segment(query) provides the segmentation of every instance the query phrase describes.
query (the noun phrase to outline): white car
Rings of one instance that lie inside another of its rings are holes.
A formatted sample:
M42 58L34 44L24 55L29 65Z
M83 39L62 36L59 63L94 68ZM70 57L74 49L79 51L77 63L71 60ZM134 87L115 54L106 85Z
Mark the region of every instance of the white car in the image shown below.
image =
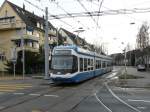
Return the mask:
M145 71L146 70L146 66L143 64L139 64L137 67L137 71Z

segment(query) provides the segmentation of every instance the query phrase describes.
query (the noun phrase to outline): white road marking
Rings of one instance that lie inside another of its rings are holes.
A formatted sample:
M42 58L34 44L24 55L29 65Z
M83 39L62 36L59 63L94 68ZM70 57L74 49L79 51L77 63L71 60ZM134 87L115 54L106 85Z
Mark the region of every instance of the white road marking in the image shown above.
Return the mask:
M150 103L150 101L148 100L140 100L128 99L128 101L133 102L141 102Z
M12 93L15 95L24 95L26 93Z
M51 95L47 94L43 96L50 97L60 97L57 95Z
M28 94L31 96L40 96L40 94Z
M109 111L107 112L113 112L103 103L102 102L98 97L96 93L94 93L94 95L99 103L105 108Z
M146 109L148 107L138 107L136 108L142 109Z
M56 97L56 98L60 96L57 95L46 94L41 96L48 97ZM42 94L36 94L32 93L30 94L26 94L26 95L35 96L40 96ZM10 94L17 95L25 95L25 94L26 93L21 93L17 92L19 93L15 92L17 93L12 93ZM4 92L0 92L0 95L5 94ZM1 106L0 108L1 110Z
M138 112L142 112L141 111L134 107L130 105L121 99L111 90L107 84L106 82L105 85L106 87L112 95L119 101L126 105L132 109Z
M117 72L115 72L106 77L106 78L110 79L108 78L112 78L116 76Z

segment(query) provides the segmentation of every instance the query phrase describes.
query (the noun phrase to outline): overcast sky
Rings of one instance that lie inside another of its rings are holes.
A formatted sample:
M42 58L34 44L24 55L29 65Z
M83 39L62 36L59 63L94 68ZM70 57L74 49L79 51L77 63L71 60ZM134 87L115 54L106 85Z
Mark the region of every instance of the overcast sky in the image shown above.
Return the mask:
M51 20L50 22L56 27L62 27L72 32L76 30L80 27L82 27L85 31L79 34L80 37L84 38L90 43L100 45L98 44L104 43L106 44L104 44L107 49L109 54L113 53L122 52L122 50L127 44L128 43L130 44L132 49L136 47L135 46L136 36L141 25L144 21L147 21L149 25L150 17L150 13L144 13L142 14L134 14L114 15L110 15L100 16L98 21L100 28L97 28L96 25L90 17L83 18L79 17L81 18L62 19L66 22L71 25L71 27L66 24L63 23L58 20ZM50 2L50 0L40 0L29 0L29 1L43 9L47 6L48 6L50 15L51 14L65 14L65 12L58 6L60 6L64 9L69 13L80 12L85 12L85 11L82 6L81 6L77 0L54 0L57 2ZM150 0L103 0L101 11L104 11L112 9L124 9L143 8L149 8L150 6ZM8 0L11 2L22 7L23 3L26 5L26 9L40 16L42 16L44 13L34 7L23 0ZM84 5L88 11L98 11L101 0L92 0L92 2L91 2L87 0L80 0ZM5 0L0 0L0 6L4 1ZM98 17L94 17L94 18L97 22ZM125 44L123 45L120 43L124 42ZM131 24L132 22L136 23L132 25Z

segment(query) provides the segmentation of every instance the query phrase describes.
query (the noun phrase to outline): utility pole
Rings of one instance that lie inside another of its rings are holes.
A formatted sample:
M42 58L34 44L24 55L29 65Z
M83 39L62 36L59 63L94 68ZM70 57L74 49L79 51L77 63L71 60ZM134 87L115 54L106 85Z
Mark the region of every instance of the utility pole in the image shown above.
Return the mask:
M45 41L44 45L45 49L45 79L49 79L49 51L48 38L48 7L46 7L45 13L46 17L45 24Z
M126 49L125 47L124 54L124 58L125 70L125 80L126 82L127 71L126 58L127 57L126 54Z
M58 45L58 41L59 33L59 29L57 27L56 31L56 35L57 41L57 47Z
M25 57L24 44L24 33L23 29L24 31L23 24L23 20L22 22L22 31L21 40L22 54L22 61L23 73L22 71L23 75L23 80L25 76Z

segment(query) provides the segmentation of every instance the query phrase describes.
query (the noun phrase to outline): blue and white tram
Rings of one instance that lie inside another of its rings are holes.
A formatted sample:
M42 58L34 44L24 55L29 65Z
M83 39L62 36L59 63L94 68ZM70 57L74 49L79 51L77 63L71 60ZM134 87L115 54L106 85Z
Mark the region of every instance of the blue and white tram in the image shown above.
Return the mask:
M102 55L99 55L93 52L86 50L83 49L76 46L58 46L54 48L52 53L51 72L51 78L54 82L61 83L76 83L89 79L93 77L98 76L111 71L112 69L112 60L110 57Z

